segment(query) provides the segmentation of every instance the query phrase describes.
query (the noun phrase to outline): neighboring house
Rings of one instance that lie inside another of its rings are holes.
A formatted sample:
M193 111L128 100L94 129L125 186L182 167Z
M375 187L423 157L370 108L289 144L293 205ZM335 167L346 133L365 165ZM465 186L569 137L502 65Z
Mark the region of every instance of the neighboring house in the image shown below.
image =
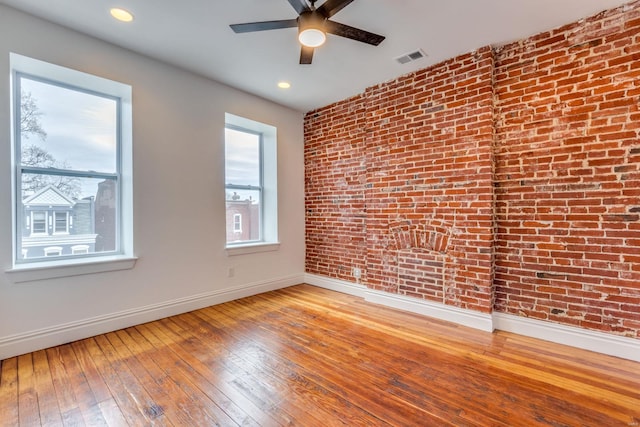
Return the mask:
M226 200L227 243L247 241L256 241L260 239L259 220L260 222L260 205L250 198L245 200L240 200L240 197L235 193Z
M95 228L92 232L96 232L97 236L95 247L95 252L107 252L116 250L116 207L117 199L116 195L117 189L117 183L113 180L104 180L98 184L98 188L96 194L94 210L95 216L93 224Z
M30 258L54 256L84 254L94 252L96 239L94 214L95 210L93 197L80 200L72 200L66 196L53 186L48 186L23 200L24 225L22 232L22 258Z

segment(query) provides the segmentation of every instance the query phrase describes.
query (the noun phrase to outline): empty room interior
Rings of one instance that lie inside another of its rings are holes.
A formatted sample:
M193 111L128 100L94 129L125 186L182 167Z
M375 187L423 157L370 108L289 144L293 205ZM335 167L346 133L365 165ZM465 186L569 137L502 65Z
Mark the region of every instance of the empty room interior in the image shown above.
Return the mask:
M403 0L247 0L223 1L0 0L0 426L146 426L640 426L640 0Z

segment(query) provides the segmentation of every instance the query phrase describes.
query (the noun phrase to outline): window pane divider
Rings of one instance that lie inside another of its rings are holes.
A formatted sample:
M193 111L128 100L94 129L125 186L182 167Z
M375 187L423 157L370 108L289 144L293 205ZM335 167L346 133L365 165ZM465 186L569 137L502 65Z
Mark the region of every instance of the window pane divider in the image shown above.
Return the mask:
M22 165L21 168L21 174L33 174L48 175L65 176L83 178L92 178L116 180L118 179L118 174L114 173L107 173L91 171L80 171L68 169L50 168L35 167Z
M251 190L260 191L262 190L262 186L244 185L225 184L227 189L247 190Z

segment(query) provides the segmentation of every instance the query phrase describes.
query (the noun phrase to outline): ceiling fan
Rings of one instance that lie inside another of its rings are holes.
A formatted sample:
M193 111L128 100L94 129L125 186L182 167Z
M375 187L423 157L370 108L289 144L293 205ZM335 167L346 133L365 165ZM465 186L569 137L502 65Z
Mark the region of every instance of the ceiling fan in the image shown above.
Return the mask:
M309 0L310 4L305 0L287 0L300 16L295 19L255 22L229 25L235 33L240 33L298 27L298 38L301 44L300 64L311 64L315 48L323 44L326 39L326 33L332 34L376 46L380 44L386 37L330 20L330 18L354 0L326 0L319 8L314 7L317 0Z

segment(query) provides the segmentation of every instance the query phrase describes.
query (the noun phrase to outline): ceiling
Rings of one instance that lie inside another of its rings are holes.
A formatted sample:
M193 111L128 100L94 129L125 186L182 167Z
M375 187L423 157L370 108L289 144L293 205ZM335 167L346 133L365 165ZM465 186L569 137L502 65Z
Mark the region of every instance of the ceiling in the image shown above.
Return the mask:
M498 45L530 36L623 4L629 0L356 0L333 16L332 20L386 36L378 48L329 34L326 44L316 49L312 65L300 65L297 30L293 28L235 35L228 24L296 18L297 14L287 0L150 0L0 0L0 4L4 4L137 52L170 63L198 74L304 112L329 104L362 92L365 88L487 45ZM109 16L110 7L124 7L135 15L134 22L127 24L116 21ZM428 56L401 66L394 58L421 48ZM277 81L289 81L292 88L285 90L277 88ZM319 0L316 6L320 6L325 0Z

